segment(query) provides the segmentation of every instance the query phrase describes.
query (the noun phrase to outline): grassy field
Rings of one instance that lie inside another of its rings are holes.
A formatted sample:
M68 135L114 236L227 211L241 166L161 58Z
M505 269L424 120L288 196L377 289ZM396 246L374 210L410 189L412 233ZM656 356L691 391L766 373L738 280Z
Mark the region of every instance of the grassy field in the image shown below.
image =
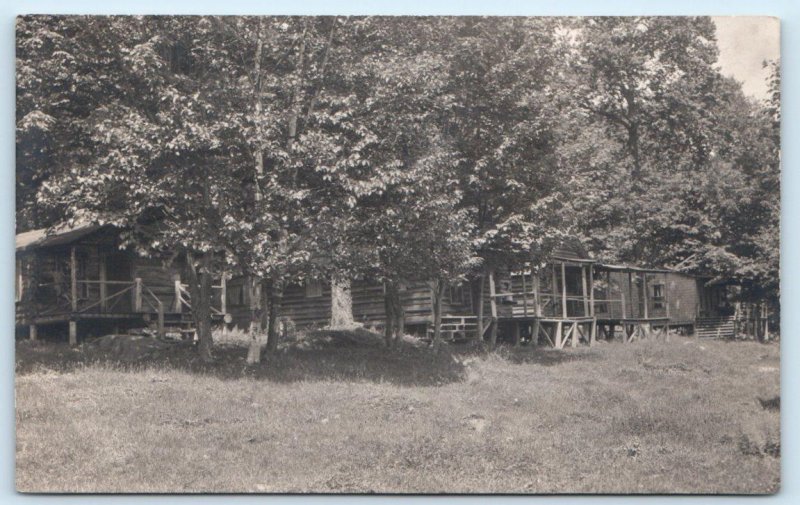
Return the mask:
M16 412L17 440L17 490L37 492L294 492L551 493L770 493L778 491L780 479L779 396L779 349L777 345L672 338L669 342L606 343L562 351L540 348L504 349L489 355L446 348L439 356L408 344L389 352L365 335L353 340L342 333L310 346L294 346L256 367L244 366L245 349L228 345L217 350L219 364L209 367L186 357L186 349L170 349L134 363L112 363L89 346L75 350L56 344L22 342L17 345Z

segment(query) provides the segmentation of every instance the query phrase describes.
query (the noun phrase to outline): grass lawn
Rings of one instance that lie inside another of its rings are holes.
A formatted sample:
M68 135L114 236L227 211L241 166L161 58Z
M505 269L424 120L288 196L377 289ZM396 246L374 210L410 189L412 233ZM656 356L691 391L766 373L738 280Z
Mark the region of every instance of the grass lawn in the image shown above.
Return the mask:
M16 484L20 492L287 492L532 493L773 493L779 489L780 475L779 394L779 346L745 342L731 342L674 337L668 342L605 343L560 351L542 348L503 349L489 356L447 348L439 355L408 345L392 352L381 348L377 342L336 339L326 345L291 348L253 368L244 366L246 349L232 346L218 348L219 363L208 368L185 356L187 349L175 349L132 365L108 363L87 347L73 351L61 344L21 342L17 344L16 411Z

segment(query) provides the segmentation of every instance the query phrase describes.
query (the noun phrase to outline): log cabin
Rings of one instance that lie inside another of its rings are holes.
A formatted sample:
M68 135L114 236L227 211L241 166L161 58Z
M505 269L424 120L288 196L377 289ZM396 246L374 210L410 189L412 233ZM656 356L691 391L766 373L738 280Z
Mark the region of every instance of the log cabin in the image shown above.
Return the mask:
M332 315L332 288L329 280L313 280L302 283L290 283L284 288L281 303L281 318L285 324L301 328L321 328L329 325ZM401 284L400 295L405 315L405 330L413 334L424 335L430 332L433 321L433 291L426 281L411 281ZM350 291L354 322L366 327L379 328L385 323L384 286L380 283L354 279L351 283ZM474 317L471 313L471 301L469 290L465 284L451 285L442 300L443 328L451 338L474 330ZM248 280L242 276L227 281L228 302L226 307L230 314L231 325L244 329L248 327L251 313Z
M707 278L664 269L649 269L633 266L603 264L591 258L575 239L555 249L548 261L534 270L528 264L521 270L497 268L487 272L487 282L482 282L484 325L478 330L479 299L472 283L458 283L448 289L443 300L442 332L445 338L456 339L485 335L492 324L502 339L544 341L557 348L579 345L580 340L592 345L599 333L607 339L620 332L626 342L677 326L692 330L720 317L724 290L720 285L710 286ZM119 248L119 232L111 227L86 224L20 233L16 238L16 329L35 340L40 330L67 330L69 341L75 345L79 336L150 326L161 336L169 329L191 332L190 297L185 283L185 266L180 257L145 258ZM331 319L331 283L324 280L286 285L283 293L281 317L285 324L303 328L327 326ZM252 302L246 277L222 276L213 285L212 313L218 324L246 329L251 321ZM426 281L410 281L401 287L401 299L405 312L406 331L420 335L431 335L433 319L433 291ZM384 288L380 283L361 280L352 282L351 293L354 322L379 329L385 321Z
M24 232L16 236L16 287L15 298L17 331L27 329L30 339L36 339L40 330L60 333L66 328L70 344L77 343L79 332L83 335L111 332L137 327L152 326L162 336L167 328L188 329L191 325L191 302L187 287L181 280L185 279L183 259L170 257L146 258L119 248L119 232L112 227L87 224L72 226L61 225L50 231L43 229ZM213 286L212 314L219 319L226 313L225 277Z

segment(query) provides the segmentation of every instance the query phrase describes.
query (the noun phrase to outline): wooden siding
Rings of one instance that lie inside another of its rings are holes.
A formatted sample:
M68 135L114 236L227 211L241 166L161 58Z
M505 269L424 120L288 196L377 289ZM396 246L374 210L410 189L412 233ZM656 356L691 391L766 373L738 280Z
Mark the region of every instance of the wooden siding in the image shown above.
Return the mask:
M329 324L331 316L331 291L329 282L321 282L321 296L311 296L303 284L291 284L285 288L281 308L281 317L290 320L298 327L321 327ZM369 326L382 326L385 322L384 288L382 284L365 281L352 281L352 297L354 321ZM428 283L420 281L409 283L400 293L405 313L406 324L424 324L433 322L432 312L433 304L432 291ZM249 291L244 277L236 277L227 281L227 311L232 317L232 325L245 329L249 326L251 314L250 309ZM443 315L471 315L472 296L467 284L447 289L443 301Z
M329 281L321 284L321 296L307 297L305 285L292 284L287 286L284 290L280 314L282 318L290 320L298 327L305 327L314 326L321 327L329 324L331 316L331 289Z

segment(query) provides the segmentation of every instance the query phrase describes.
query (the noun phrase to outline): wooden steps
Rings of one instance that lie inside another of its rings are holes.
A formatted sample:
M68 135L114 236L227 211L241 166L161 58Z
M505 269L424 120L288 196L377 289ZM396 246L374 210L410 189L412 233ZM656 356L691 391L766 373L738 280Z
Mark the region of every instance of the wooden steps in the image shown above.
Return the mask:
M441 332L443 340L454 341L458 341L467 339L472 337L477 330L477 317L469 315L442 315ZM433 339L433 325L429 325L427 335L429 339Z
M701 338L733 338L735 334L735 318L732 314L731 316L702 318L698 318L695 323L694 332L694 336Z

